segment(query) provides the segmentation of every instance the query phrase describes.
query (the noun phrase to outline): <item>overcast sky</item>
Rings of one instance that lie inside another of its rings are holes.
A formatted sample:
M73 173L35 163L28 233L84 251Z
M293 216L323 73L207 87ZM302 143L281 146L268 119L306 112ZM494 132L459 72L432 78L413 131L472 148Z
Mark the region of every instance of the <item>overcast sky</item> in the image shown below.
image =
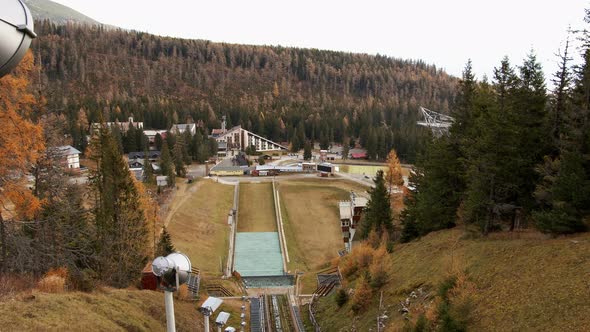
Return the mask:
M544 66L546 76L557 70L555 53L563 47L569 25L574 29L583 28L584 7L589 7L590 2L578 0L424 0L357 1L297 0L292 1L270 0L205 1L195 0L160 1L150 0L102 0L98 1L80 0L55 0L103 23L160 35L204 39L222 42L305 47L386 55L406 59L420 59L444 69L454 75L460 75L468 58L472 59L477 76L489 75L505 54L518 65L532 48Z

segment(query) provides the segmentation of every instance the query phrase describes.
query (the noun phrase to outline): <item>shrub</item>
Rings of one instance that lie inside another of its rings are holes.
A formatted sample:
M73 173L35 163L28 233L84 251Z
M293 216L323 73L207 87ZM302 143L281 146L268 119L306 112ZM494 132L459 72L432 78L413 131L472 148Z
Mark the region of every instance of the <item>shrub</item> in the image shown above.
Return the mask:
M352 257L356 260L359 267L360 268L364 268L368 267L371 263L373 259L374 250L371 246L364 244L362 244L362 245L353 249Z
M439 285L438 294L443 300L444 301L448 301L448 297L449 291L455 287L457 279L455 276L451 276L446 279Z
M393 241L389 241L388 243L387 241L386 247L386 251L389 253L393 253L394 249L394 243Z
M78 290L84 292L90 292L96 289L97 281L98 277L95 271L91 269L85 269L81 270L75 270L70 273L68 279L68 284L70 288Z
M362 311L367 307L371 300L372 292L365 278L359 279L359 281L355 290L354 295L352 299L352 305L351 310L352 308L353 313L357 314Z
M343 306L348 300L348 295L346 291L342 288L340 288L336 293L335 301L339 308Z
M378 249L373 252L373 257L372 262L369 268L371 278L370 283L371 287L375 288L379 288L387 283L388 275L387 268L390 264L390 258L388 254L384 245L381 245Z
M424 314L421 314L418 318L414 327L413 332L427 332L428 322Z
M53 269L49 270L41 280L37 283L37 289L42 292L51 293L61 293L65 291L66 280L68 276L67 268L60 267L62 268Z

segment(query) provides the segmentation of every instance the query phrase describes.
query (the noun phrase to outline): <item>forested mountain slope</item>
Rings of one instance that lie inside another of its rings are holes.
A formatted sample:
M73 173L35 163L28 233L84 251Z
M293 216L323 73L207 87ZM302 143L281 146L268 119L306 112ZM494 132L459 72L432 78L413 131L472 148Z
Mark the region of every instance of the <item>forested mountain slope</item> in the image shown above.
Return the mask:
M72 133L76 139L85 129L86 121L125 119L130 115L145 123L145 128L167 128L175 122L185 122L189 118L196 122L202 120L209 129L218 126L222 115L227 115L230 126L239 124L277 141L291 141L302 146L305 139L319 140L322 135L338 143L345 137L360 138L362 144L373 138L379 145L379 155L384 158L391 147L395 147L404 159L413 159L416 142L420 129L415 126L419 104L446 113L454 100L457 80L434 66L418 61L401 60L389 57L307 49L215 43L202 40L189 40L155 36L146 33L109 29L99 26L69 24L59 26L47 20L37 22L36 31L40 36L34 42L33 51L42 68L39 79L50 108L66 113ZM87 120L79 113L84 110Z

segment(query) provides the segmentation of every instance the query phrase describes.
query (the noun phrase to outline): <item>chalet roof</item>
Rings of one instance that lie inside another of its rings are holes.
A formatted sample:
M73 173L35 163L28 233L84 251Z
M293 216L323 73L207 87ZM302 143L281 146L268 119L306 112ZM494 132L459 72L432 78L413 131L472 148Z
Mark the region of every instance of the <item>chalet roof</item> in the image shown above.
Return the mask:
M351 207L350 201L340 201L339 204L339 206L340 220L351 219L352 216Z
M155 135L160 134L161 136L165 136L166 132L166 130L143 130L144 135L149 136L157 136Z
M129 160L138 159L144 159L145 157L144 152L129 152L128 157ZM148 153L148 157L152 159L159 158L161 154L161 152L159 151L149 151Z
M81 152L73 147L69 145L64 145L66 146L60 146L52 148L56 151L57 154L64 156L77 154L81 154Z
M354 199L354 206L357 207L366 207L368 202L368 199L365 197L360 196L356 196Z
M211 134L214 135L221 135L225 133L226 132L222 129L212 129L212 130Z
M352 158L358 158L356 159L365 158L367 157L367 153L365 152L360 152L356 153L351 153Z

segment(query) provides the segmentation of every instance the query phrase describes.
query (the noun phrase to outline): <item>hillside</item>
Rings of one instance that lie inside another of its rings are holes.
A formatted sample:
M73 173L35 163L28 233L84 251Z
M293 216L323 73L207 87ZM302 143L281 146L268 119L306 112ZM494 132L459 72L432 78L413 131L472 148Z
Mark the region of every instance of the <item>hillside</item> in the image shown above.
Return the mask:
M50 110L57 110L65 115L76 147L82 147L79 141L88 130L87 121L125 119L132 114L136 120L143 121L146 128L169 129L172 123L189 121L202 122L207 129L219 127L222 114L228 117L228 126L240 124L277 142L294 142L301 147L305 139L317 141L324 137L331 141L342 142L345 137L359 138L362 145L373 139L383 156L394 146L403 159L414 159L419 139L426 132L415 124L420 104L447 113L455 99L457 80L436 67L417 60L406 60L377 55L357 54L322 50L215 43L203 40L190 40L156 36L145 33L69 24L64 26L49 21L37 22L36 31L39 35L32 47L37 63L41 64L42 73L32 78L40 85Z
M163 294L159 292L147 291L104 289L90 293L84 293L80 292L53 294L34 292L34 300L25 295L15 299L0 301L0 324L2 330L13 331L43 331L47 330L90 331L164 331L166 327L166 321ZM196 326L202 322L197 319L197 311L194 303L179 301L175 301L175 317L178 331L194 331Z
M29 8L33 16L37 20L50 20L56 24L77 23L96 25L101 23L81 13L61 4L48 0L23 0Z
M392 263L388 269L389 276L388 284L383 287L384 306L389 317L386 331L399 331L407 325L399 311L400 303L420 288L431 296L424 300L411 298L409 319L414 322L422 311L429 317L428 305L434 310L439 297L435 297L442 282L450 276L458 276L463 289L450 291L460 302L467 303L468 310L457 311L467 320L468 331L585 331L590 325L590 290L588 280L590 273L590 234L550 239L534 234L522 234L521 239L515 234L494 234L488 238L466 239L462 230L455 229L430 234L420 240L397 246L390 256ZM357 330L366 331L375 325L379 296L378 289L370 302L368 309L354 318L350 313L350 301L341 309L336 308L334 296L322 299L318 308L318 317L322 326L331 326L330 331L349 331L354 319Z

